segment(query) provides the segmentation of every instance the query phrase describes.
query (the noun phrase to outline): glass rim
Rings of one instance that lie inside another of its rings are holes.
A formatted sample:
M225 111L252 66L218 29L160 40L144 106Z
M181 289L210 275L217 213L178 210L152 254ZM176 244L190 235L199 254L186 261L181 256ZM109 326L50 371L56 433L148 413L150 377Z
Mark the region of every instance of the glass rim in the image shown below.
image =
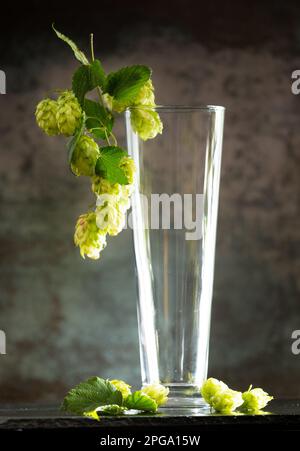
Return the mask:
M224 112L226 108L224 106L214 105L157 105L153 106L141 105L135 105L137 106L133 106L126 108L125 113L130 113L130 110L137 109L142 109L158 111L164 112L178 112L183 111L181 112L196 111L204 111L209 112L216 111L214 112L220 111Z

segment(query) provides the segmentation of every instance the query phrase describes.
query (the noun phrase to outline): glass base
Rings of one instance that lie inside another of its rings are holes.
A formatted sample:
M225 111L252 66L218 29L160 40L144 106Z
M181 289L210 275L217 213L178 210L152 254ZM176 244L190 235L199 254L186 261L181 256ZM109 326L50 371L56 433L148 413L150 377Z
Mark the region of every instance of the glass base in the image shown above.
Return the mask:
M178 409L176 408L201 409L209 409L208 405L201 396L199 391L199 387L191 384L174 383L172 384L163 384L164 386L169 388L169 392L168 401L162 408L171 408Z

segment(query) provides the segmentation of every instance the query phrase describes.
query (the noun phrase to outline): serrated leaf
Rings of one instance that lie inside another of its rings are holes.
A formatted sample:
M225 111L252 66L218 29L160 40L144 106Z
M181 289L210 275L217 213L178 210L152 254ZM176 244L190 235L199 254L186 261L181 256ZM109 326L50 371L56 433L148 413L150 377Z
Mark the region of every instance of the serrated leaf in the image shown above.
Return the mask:
M81 122L73 137L72 137L67 146L68 152L68 158L69 164L71 164L73 153L78 142L78 141L82 135L83 134L85 125L86 117L85 113L82 114Z
M82 415L89 412L93 412L97 407L104 406L111 404L122 405L123 400L121 392L117 390L109 381L98 377L93 377L81 383L71 390L64 399L62 409L71 413Z
M86 124L87 129L97 138L104 139L109 136L113 126L114 119L111 113L105 108L97 102L92 101L88 99L85 99L83 107L87 117Z
M108 75L105 87L105 92L113 96L115 100L120 101L123 103L130 105L130 102L134 100L138 93L140 89L149 79L151 75L151 71L149 67L141 65L133 65L135 66L125 67L116 72L112 73Z
M112 183L118 183L122 185L128 184L128 180L123 169L119 166L121 161L123 157L128 153L119 147L115 146L108 146L100 148L100 156L97 161L95 169L95 173L105 178Z
M52 27L54 31L58 37L69 45L73 51L74 54L77 60L81 62L84 65L88 65L89 63L88 59L82 51L78 49L77 45L69 38L55 29L54 25L53 23Z
M72 90L77 98L80 104L83 105L84 99L85 96L87 92L93 89L91 86L90 75L90 66L88 65L82 65L75 71L72 80Z
M141 391L136 391L127 397L124 403L126 408L129 409L140 410L150 412L156 412L158 407L156 402L151 398L147 395Z
M106 79L105 73L102 65L100 61L101 60L96 59L91 63L90 68L90 73L91 83L94 87L98 86L101 88L105 85Z

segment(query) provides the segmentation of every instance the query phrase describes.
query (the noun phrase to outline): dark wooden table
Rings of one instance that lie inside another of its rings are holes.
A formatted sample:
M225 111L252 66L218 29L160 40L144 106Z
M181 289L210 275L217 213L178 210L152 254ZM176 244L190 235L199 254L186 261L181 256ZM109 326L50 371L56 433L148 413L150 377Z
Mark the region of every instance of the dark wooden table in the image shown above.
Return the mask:
M89 429L106 430L117 432L132 429L141 431L145 430L149 432L159 429L163 430L186 431L196 430L200 432L207 431L226 431L240 429L250 431L256 428L267 430L300 431L300 400L273 400L268 407L268 414L262 415L218 415L208 411L164 408L156 415L143 414L134 416L128 415L113 417L102 417L100 422L95 421L62 413L57 408L41 407L0 407L0 431L20 431L44 429L61 430L85 430Z

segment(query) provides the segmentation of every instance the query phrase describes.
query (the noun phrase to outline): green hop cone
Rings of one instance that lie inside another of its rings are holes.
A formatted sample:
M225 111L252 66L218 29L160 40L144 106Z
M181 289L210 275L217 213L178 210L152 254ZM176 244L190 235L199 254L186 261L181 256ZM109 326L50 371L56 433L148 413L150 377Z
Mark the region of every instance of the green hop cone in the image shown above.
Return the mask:
M112 184L106 179L100 176L94 176L92 179L92 190L95 194L99 195L104 194L109 194L117 196L121 195L120 194L121 185L117 183Z
M131 386L125 382L121 380L110 380L110 383L118 390L122 393L123 400L124 399L126 399L131 393Z
M97 160L100 155L99 148L96 142L91 138L84 135L80 137L72 155L71 168L74 174L78 176L94 176L95 172L95 167Z
M58 109L58 105L56 101L47 98L38 103L35 114L37 123L40 128L47 134L51 136L58 135L59 131L57 123L56 116Z
M157 112L150 108L145 107L141 108L135 106L131 111L131 125L133 129L139 136L142 140L146 140L151 139L155 137L160 133L161 134L163 129L163 125Z
M119 166L122 168L124 172L126 177L127 177L129 185L134 183L134 178L136 170L136 167L133 159L130 157L125 156L122 159Z
M222 413L229 414L236 410L240 406L243 404L242 393L231 389L221 390L216 393L211 399L210 404L216 412Z
M134 100L133 105L140 105L155 106L155 103L154 88L151 80L148 80L142 87L139 91L136 98Z
M74 135L75 131L79 127L81 119L82 114L82 110L80 105L75 95L72 91L64 91L59 97L57 101L58 109L56 114L56 118L59 130L63 135L68 136Z
M218 393L222 391L228 390L228 387L225 383L214 378L208 378L203 384L200 390L200 392L204 400L209 404L210 404L213 397Z
M261 388L254 388L253 390L251 385L248 390L242 394L243 403L241 407L241 411L248 413L252 412L256 412L264 408L273 398L272 396L271 396Z
M154 383L144 387L141 390L141 392L147 395L155 401L158 407L164 405L168 400L169 388L165 387L162 385L158 383Z
M97 197L97 206L95 211L96 215L96 223L99 229L108 234L114 236L121 232L125 225L126 218L125 213L126 209L125 209L123 204L124 200L116 196L108 194L104 194Z
M79 247L81 256L85 259L85 255L92 259L99 259L101 251L105 248L106 244L106 234L97 227L96 220L96 214L92 212L80 216L76 224L74 238L75 245Z

